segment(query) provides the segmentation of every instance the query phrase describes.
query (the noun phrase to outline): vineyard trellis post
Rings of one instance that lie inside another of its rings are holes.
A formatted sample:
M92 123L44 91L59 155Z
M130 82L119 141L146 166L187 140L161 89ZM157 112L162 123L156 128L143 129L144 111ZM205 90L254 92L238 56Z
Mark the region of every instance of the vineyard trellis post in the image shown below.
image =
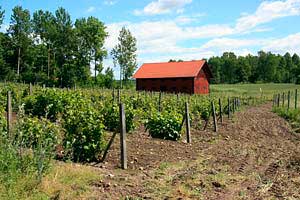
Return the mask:
M158 107L158 111L161 112L161 106L162 94L163 93L159 92L159 98Z
M233 100L232 105L233 103L232 108L232 112L234 115L235 111L235 98L233 98Z
M211 102L212 110L213 118L214 128L214 132L217 132L217 123L216 114L215 110L214 101Z
M32 83L30 81L29 88L29 95L31 96L33 92Z
M288 110L290 107L290 95L291 97L290 91L288 91Z
M295 93L295 109L297 109L297 102L298 90L296 88Z
M284 107L285 103L285 93L283 91L282 98L282 107Z
M11 131L12 117L12 112L11 97L11 91L8 91L7 94L7 132L9 137L11 135Z
M190 122L189 109L189 105L186 101L185 106L185 117L186 125L186 129L187 143L191 143L191 139L190 128Z
M228 96L228 119L230 119L230 98Z
M222 107L222 103L220 97L219 99L219 103L220 115L220 120L222 125L223 121L223 114L222 111L223 113Z
M278 94L277 97L277 107L281 106L280 105L280 94Z
M119 88L118 90L118 102L120 105L121 101L121 92Z
M115 92L114 87L112 91L112 97L114 103L115 101Z
M127 156L126 139L126 122L125 113L124 104L120 103L119 105L120 117L120 141L121 159L121 168L123 169L127 169Z

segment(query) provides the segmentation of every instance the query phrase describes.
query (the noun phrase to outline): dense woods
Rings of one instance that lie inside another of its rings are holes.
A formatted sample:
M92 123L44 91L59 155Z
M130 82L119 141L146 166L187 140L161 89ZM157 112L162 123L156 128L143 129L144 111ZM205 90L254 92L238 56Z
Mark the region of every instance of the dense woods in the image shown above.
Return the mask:
M44 83L50 86L54 85L64 87L70 87L76 85L95 85L103 87L111 88L114 83L113 66L109 67L104 70L103 61L109 54L104 46L105 39L108 37L104 23L98 19L94 17L83 18L77 19L73 22L70 15L65 9L60 7L53 13L42 10L37 10L31 15L28 9L23 9L20 5L13 8L9 26L5 33L0 33L0 80ZM126 74L125 79L131 76L136 67L135 55L136 47L136 40L127 29L123 28L120 32L119 45L119 49L114 49L114 54L122 54L124 44L131 46L131 61L122 60L125 64L116 61L115 67L121 66L123 73ZM0 27L2 24L6 13L0 8Z
M213 83L237 83L250 82L252 83L261 82L270 83L268 82L283 83L300 83L300 60L298 55L296 54L291 55L289 52L284 55L276 55L270 52L259 51L257 56L250 55L244 56L237 56L231 52L225 52L222 56L218 57L213 57L208 60L210 66L214 76Z

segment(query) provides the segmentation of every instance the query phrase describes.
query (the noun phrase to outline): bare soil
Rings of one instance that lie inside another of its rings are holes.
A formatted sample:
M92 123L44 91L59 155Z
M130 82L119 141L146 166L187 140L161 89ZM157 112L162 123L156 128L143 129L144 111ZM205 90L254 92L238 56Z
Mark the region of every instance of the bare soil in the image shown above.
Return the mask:
M168 141L150 138L142 129L127 135L128 163L128 170L119 169L119 137L116 138L105 162L94 165L104 177L98 182L91 183L92 190L91 197L97 199L227 199L300 199L300 135L293 133L289 124L283 119L271 112L271 104L259 106L247 108L235 114L233 119L226 119L222 126L219 122L219 130L216 134L210 128L205 131L192 130L192 144L187 144L184 139L184 134L182 141Z

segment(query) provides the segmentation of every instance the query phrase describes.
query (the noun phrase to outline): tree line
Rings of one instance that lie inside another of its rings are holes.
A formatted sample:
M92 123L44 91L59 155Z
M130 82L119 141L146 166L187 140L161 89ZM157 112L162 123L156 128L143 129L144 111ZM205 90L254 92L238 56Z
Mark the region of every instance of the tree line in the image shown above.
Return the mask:
M121 74L120 78L126 81L131 77L137 66L136 61L136 40L132 35L129 30L123 27L118 38L119 42L110 53L104 47L105 40L108 36L106 29L105 24L97 18L91 16L87 18L76 19L73 24L70 14L64 8L60 7L53 13L42 10L37 10L31 15L28 9L24 9L20 6L17 6L12 9L9 26L5 33L0 33L0 80L27 82L35 82L64 87L69 87L76 84L81 85L95 85L110 88L114 86L114 82L113 66L107 67L104 72L103 60L111 55L114 62L114 67L120 67ZM0 28L3 23L5 15L5 11L0 8Z
M232 52L225 52L222 56L212 57L207 61L212 71L214 77L211 83L227 83L231 84L236 83L244 83L248 82L253 83L262 82L267 83L271 82L278 83L295 83L300 84L300 61L299 57L296 53L291 56L291 54L287 52L284 56L277 54L277 55L270 52L259 51L257 55L237 56Z

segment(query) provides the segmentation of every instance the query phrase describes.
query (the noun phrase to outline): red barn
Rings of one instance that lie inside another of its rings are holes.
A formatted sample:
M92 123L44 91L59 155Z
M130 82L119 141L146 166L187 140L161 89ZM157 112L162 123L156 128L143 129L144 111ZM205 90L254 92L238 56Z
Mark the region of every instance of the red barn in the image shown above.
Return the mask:
M157 91L170 92L177 93L200 94L209 94L209 81L211 77L212 79L212 74L206 61L204 60L197 60L195 61L174 62L156 63L146 63L141 66L133 76L136 80L136 90Z

